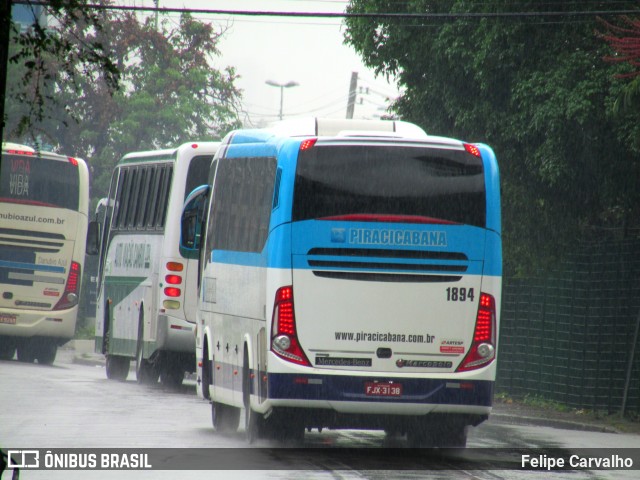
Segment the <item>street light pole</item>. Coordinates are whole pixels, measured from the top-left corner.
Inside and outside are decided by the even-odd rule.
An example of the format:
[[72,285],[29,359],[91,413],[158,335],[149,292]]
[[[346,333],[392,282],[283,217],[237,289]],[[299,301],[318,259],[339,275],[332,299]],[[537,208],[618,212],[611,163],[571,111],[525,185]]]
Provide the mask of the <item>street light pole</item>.
[[294,87],[300,85],[294,81],[290,81],[284,84],[276,82],[268,79],[265,83],[268,85],[280,88],[280,104],[279,119],[282,120],[283,118],[283,93],[285,88]]

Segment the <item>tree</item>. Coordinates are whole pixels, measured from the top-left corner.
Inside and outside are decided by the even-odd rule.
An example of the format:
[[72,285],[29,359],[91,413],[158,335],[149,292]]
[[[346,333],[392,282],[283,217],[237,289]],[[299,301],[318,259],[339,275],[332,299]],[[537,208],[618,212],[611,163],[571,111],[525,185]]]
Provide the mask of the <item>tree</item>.
[[[12,0],[0,0],[0,64],[9,67],[10,64],[20,69],[22,76],[13,80],[31,88],[31,92],[28,96],[30,108],[24,111],[19,121],[22,129],[26,130],[31,124],[32,119],[42,120],[46,115],[44,106],[46,94],[42,92],[46,81],[50,80],[52,72],[47,68],[44,58],[58,57],[67,60],[60,64],[66,75],[73,81],[75,68],[71,65],[99,66],[108,87],[113,90],[118,89],[119,73],[100,42],[77,43],[65,41],[55,29],[48,28],[37,21],[34,9],[34,24],[22,32],[17,25],[11,22]],[[86,0],[50,0],[47,4],[41,5],[47,17],[62,25],[79,21],[90,25],[96,32],[100,31],[100,17],[86,7]],[[0,73],[0,132],[5,140],[4,128],[6,119],[5,108],[8,67]],[[108,0],[100,0],[100,3],[109,3]],[[33,7],[31,3],[27,2],[28,6]],[[10,41],[13,34],[13,42]]]
[[[631,120],[613,115],[613,102],[621,87],[602,58],[606,47],[594,33],[596,17],[575,21],[569,17],[514,16],[496,17],[454,17],[460,13],[566,11],[577,8],[574,3],[556,2],[551,4],[529,1],[516,2],[493,0],[487,2],[414,0],[406,2],[383,0],[352,0],[348,8],[353,13],[385,12],[455,14],[447,19],[402,18],[348,18],[345,40],[361,54],[365,63],[382,75],[394,75],[405,92],[392,107],[401,117],[422,125],[428,132],[488,143],[495,148],[502,174],[505,265],[507,274],[524,273],[549,265],[586,235],[593,235],[593,227],[615,227],[629,225],[640,217],[640,197],[636,186],[640,173],[640,157],[624,139],[622,132],[631,127]],[[582,4],[581,9],[602,9],[602,4]]]
[[[216,139],[239,124],[238,115],[239,90],[233,85],[237,75],[230,66],[221,71],[212,67],[213,58],[220,53],[216,48],[223,32],[213,32],[213,26],[196,21],[188,14],[183,15],[178,26],[171,27],[168,21],[158,25],[151,19],[140,22],[134,14],[112,11],[101,11],[100,30],[94,29],[90,23],[78,21],[61,24],[58,30],[63,41],[102,44],[120,75],[120,89],[113,91],[105,80],[101,65],[71,62],[71,76],[61,65],[64,60],[57,56],[50,56],[43,60],[49,72],[60,72],[51,76],[49,84],[56,101],[44,104],[47,115],[30,123],[29,131],[21,134],[38,135],[61,150],[87,159],[92,169],[92,195],[96,198],[105,194],[113,166],[119,157],[130,151],[173,147],[187,141]],[[24,98],[20,93],[11,91],[10,104],[12,109],[23,108]],[[21,132],[15,116],[9,122],[10,131]]]
[[607,56],[606,59],[615,63],[628,63],[633,69],[629,72],[618,74],[622,78],[634,78],[640,76],[640,18],[634,19],[624,15],[621,19],[623,25],[618,25],[602,20],[602,22],[609,32],[603,35],[604,40],[612,47],[616,54],[615,56]]
[[628,116],[635,117],[635,121],[627,122],[633,127],[626,134],[625,139],[631,143],[637,151],[640,151],[640,17],[634,19],[627,16],[622,16],[617,23],[600,20],[607,32],[599,34],[612,49],[613,54],[604,56],[605,61],[615,64],[624,64],[628,69],[615,75],[618,78],[628,81],[614,105],[615,112],[622,116]]

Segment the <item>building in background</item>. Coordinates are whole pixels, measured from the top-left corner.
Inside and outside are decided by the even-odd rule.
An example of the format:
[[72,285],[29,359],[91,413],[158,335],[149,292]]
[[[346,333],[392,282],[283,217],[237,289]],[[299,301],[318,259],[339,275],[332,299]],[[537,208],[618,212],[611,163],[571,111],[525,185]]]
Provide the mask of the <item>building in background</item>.
[[47,25],[46,17],[43,5],[20,5],[14,4],[12,7],[12,18],[15,23],[19,24],[22,31],[27,29],[37,21],[42,27]]

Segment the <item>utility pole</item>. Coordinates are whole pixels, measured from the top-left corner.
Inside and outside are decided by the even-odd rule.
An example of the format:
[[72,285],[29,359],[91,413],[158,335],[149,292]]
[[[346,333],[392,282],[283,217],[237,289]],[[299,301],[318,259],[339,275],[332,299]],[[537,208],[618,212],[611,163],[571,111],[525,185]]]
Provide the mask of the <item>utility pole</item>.
[[2,141],[5,122],[5,104],[7,79],[10,33],[12,5],[12,0],[0,0],[0,144]]
[[159,15],[159,10],[158,12],[159,4],[160,0],[154,0],[155,6],[156,7],[155,14],[155,27],[156,31],[158,31]]
[[349,90],[348,102],[347,106],[346,117],[348,119],[353,119],[356,97],[358,76],[358,72],[352,72]]

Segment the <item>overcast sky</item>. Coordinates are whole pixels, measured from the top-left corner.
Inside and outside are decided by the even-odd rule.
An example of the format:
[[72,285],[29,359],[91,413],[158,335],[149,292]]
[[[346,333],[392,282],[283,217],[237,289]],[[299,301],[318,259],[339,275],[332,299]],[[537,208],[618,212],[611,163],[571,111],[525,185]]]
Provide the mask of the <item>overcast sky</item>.
[[[343,44],[342,19],[262,17],[194,14],[197,19],[229,28],[220,45],[222,57],[217,60],[219,66],[233,65],[240,77],[236,85],[243,90],[243,109],[246,113],[245,124],[258,127],[261,122],[269,122],[278,119],[280,107],[280,89],[266,84],[267,79],[279,83],[298,82],[298,86],[284,89],[283,114],[285,118],[295,116],[309,116],[345,118],[351,73],[358,72],[358,86],[368,90],[357,96],[354,118],[374,118],[384,113],[387,98],[395,98],[398,94],[396,87],[364,67],[358,55],[349,47]],[[160,0],[160,7],[229,10],[311,12],[343,12],[348,2],[341,0]],[[154,0],[120,0],[125,5],[154,6]],[[177,23],[179,14],[172,14],[167,17]]]

